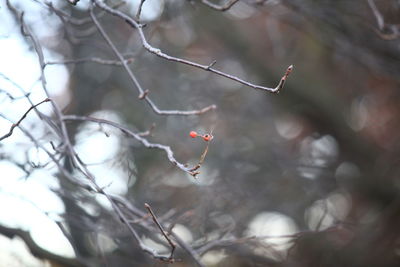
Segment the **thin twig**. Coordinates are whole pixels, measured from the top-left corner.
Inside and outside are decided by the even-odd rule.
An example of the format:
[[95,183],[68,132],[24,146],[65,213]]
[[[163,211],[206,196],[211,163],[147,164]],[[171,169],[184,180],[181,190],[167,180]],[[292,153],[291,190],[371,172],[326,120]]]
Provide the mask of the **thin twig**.
[[93,21],[101,35],[105,40],[113,51],[116,56],[119,60],[126,71],[133,84],[134,84],[139,92],[139,98],[145,100],[150,106],[154,112],[160,115],[181,115],[185,116],[192,115],[199,115],[207,112],[216,108],[216,105],[211,105],[199,110],[184,111],[174,110],[160,110],[148,96],[148,91],[144,90],[136,77],[125,61],[123,57],[114,44],[97,19],[95,15],[93,9],[93,5],[90,9],[90,15]]
[[143,137],[146,136],[152,136],[152,133],[156,126],[156,125],[154,122],[149,129],[143,132],[137,133],[138,135]]
[[[30,30],[27,26],[24,21],[24,15],[23,11],[18,17],[18,11],[11,4],[8,0],[7,1],[7,5],[10,10],[19,18],[21,25],[21,33],[25,36],[31,39],[32,43],[37,55],[40,66],[40,79],[42,87],[46,95],[50,100],[50,95],[47,86],[47,81],[44,73],[45,63],[43,51],[39,41],[36,37]],[[69,140],[66,128],[61,118],[62,114],[61,110],[57,104],[53,101],[51,101],[54,110],[58,121],[61,125],[61,133],[65,139],[65,140]],[[67,145],[70,149],[73,146],[68,141]]]
[[[16,126],[35,144],[35,146],[43,150],[49,157],[57,166],[62,175],[68,179],[71,183],[89,191],[93,191],[93,190],[90,185],[80,180],[75,178],[61,165],[60,160],[57,159],[54,154],[50,153],[51,152],[35,138],[34,137],[29,131],[20,125]],[[0,117],[4,118],[12,123],[13,122],[2,114],[0,114]]]
[[[198,253],[175,233],[171,231],[170,236],[171,234],[174,238],[177,244],[190,255],[198,267],[204,267],[206,266],[202,263]],[[128,201],[126,199],[119,196],[114,196],[114,195],[110,197],[112,197],[113,201],[119,205],[120,205],[126,209],[132,214],[137,217],[141,218],[147,215],[149,215],[133,205]],[[162,227],[165,228],[165,226]]]
[[201,0],[202,3],[207,6],[218,11],[225,11],[229,9],[235,4],[240,0],[230,0],[226,2],[227,3],[221,5],[215,4],[207,0]]
[[162,226],[157,219],[156,215],[154,213],[151,208],[149,204],[145,203],[144,205],[150,214],[154,222],[157,226],[161,232],[162,234],[170,245],[171,247],[171,251],[168,262],[172,263],[175,261],[173,257],[174,252],[176,247],[176,245],[170,238],[165,231]]
[[[53,120],[60,126],[61,130],[59,137],[63,143],[62,147],[67,148],[62,151],[62,153],[69,157],[72,163],[72,167],[77,171],[83,174],[88,179],[86,180],[78,179],[74,177],[62,165],[58,159],[41,144],[26,130],[22,130],[36,145],[45,151],[56,164],[60,172],[72,182],[81,188],[104,195],[109,201],[114,211],[122,223],[126,226],[136,242],[143,251],[151,255],[155,258],[164,261],[170,260],[170,258],[160,255],[153,249],[145,245],[139,236],[138,232],[130,225],[130,222],[121,209],[114,197],[111,196],[107,193],[98,185],[94,176],[88,169],[86,164],[82,161],[72,145],[66,130],[65,120],[60,108],[54,101],[51,101],[55,113],[55,117]],[[45,61],[42,48],[39,42],[33,33],[32,33],[24,22],[23,13],[19,15],[16,9],[7,0],[7,3],[10,9],[15,12],[17,18],[19,18],[23,35],[29,37],[31,40],[38,57],[41,69],[41,75],[40,79],[43,89],[48,96],[49,94],[47,88],[46,78],[44,73]],[[183,164],[179,163],[174,159],[172,151],[169,147],[158,144],[152,144],[138,134],[134,137],[150,148],[156,148],[165,150],[170,161],[175,160],[176,164],[174,164],[184,168]],[[177,241],[191,255],[199,266],[203,266],[199,261],[198,256],[192,249],[177,237]],[[17,125],[21,130],[23,129],[21,125],[17,124]]]
[[385,24],[384,19],[382,15],[379,11],[375,4],[374,0],[367,0],[368,3],[374,15],[378,25],[379,30],[383,30]]
[[201,167],[201,166],[203,163],[208,152],[210,142],[208,141],[207,140],[207,144],[204,151],[203,152],[199,160],[198,164],[197,164],[192,168],[190,170],[191,174],[195,179],[199,173],[200,175],[200,171],[197,170]]
[[141,143],[147,148],[153,148],[163,150],[167,155],[168,160],[180,169],[187,173],[192,174],[189,168],[175,159],[174,154],[172,150],[169,146],[164,145],[150,142],[139,134],[134,132],[123,126],[115,122],[107,120],[90,117],[85,116],[69,115],[65,115],[63,118],[64,121],[72,120],[81,121],[89,121],[101,124],[106,124],[114,127],[118,129],[125,134],[134,138]]
[[136,17],[135,15],[137,21],[140,22],[140,18],[142,10],[142,7],[144,3],[146,0],[140,0],[140,5],[139,3],[138,9],[136,15]]
[[[131,226],[128,220],[118,206],[113,200],[96,182],[95,178],[84,163],[80,158],[72,145],[70,140],[66,129],[65,122],[62,118],[63,116],[60,109],[57,104],[53,101],[51,101],[56,114],[56,117],[60,124],[61,125],[62,135],[61,137],[67,148],[66,152],[70,159],[73,166],[78,171],[84,175],[91,183],[93,185],[93,189],[98,193],[103,194],[110,202],[112,206],[114,211],[118,216],[120,218],[121,222],[125,224],[137,243],[143,251],[151,255],[156,259],[165,260],[166,257],[160,255],[154,250],[147,246],[143,243],[135,229]],[[31,39],[36,52],[38,56],[41,69],[41,78],[42,86],[46,94],[49,95],[47,88],[46,78],[44,72],[45,63],[42,49],[40,44],[36,38],[29,30],[25,24],[23,18],[23,12],[20,17],[21,27],[22,33],[27,36]],[[8,6],[16,12],[16,9],[7,1]],[[58,164],[57,164],[60,170],[63,170],[64,168]]]
[[172,56],[162,52],[159,48],[156,48],[150,45],[147,40],[143,31],[143,26],[137,22],[129,16],[124,13],[112,8],[104,3],[98,0],[91,0],[102,9],[111,14],[122,19],[131,26],[137,30],[143,46],[149,52],[153,54],[166,60],[183,64],[187,65],[207,71],[211,72],[220,76],[224,77],[242,84],[252,88],[273,93],[278,93],[283,87],[286,79],[289,74],[293,69],[292,65],[287,68],[286,73],[281,79],[277,86],[274,88],[267,87],[251,83],[235,76],[221,71],[210,67],[210,65],[204,65],[191,61]]
[[[44,4],[48,9],[56,14],[63,22],[67,22],[72,24],[76,26],[81,26],[92,22],[91,18],[89,17],[80,18],[72,17],[71,15],[64,11],[60,9],[55,8],[52,2],[45,1],[33,0],[34,1],[40,4]],[[114,8],[118,8],[127,3],[125,1],[121,1],[116,3],[111,6]],[[99,17],[103,17],[102,16],[107,13],[103,11],[96,15]],[[65,18],[67,19],[61,19],[61,17]]]
[[[46,67],[48,65],[67,64],[76,64],[88,62],[96,63],[106,65],[121,66],[123,65],[120,61],[104,59],[95,57],[91,57],[93,58],[84,58],[72,59],[68,59],[60,61],[50,61],[45,63]],[[123,60],[128,64],[132,63],[135,60],[132,58],[127,58]]]
[[19,126],[19,125],[26,117],[30,111],[34,109],[38,106],[46,102],[49,102],[50,100],[51,99],[47,98],[46,99],[30,107],[16,123],[12,124],[12,126],[10,128],[9,132],[1,137],[0,136],[0,141],[11,136],[13,132],[15,127]]
[[379,29],[373,28],[376,33],[383,39],[388,40],[393,40],[399,38],[400,34],[400,26],[398,25],[385,23],[385,22],[384,18],[382,14],[378,9],[376,5],[374,0],[367,0],[369,6],[372,11],[373,15],[374,15]]

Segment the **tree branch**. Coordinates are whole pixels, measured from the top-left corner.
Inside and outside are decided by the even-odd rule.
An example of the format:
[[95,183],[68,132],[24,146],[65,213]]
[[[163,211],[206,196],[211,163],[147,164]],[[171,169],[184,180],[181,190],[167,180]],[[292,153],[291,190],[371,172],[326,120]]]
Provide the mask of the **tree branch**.
[[139,98],[145,100],[150,106],[155,113],[161,115],[181,115],[185,116],[192,115],[199,115],[214,109],[217,107],[215,105],[211,105],[202,109],[198,110],[185,111],[173,110],[160,110],[148,96],[148,91],[143,89],[138,80],[129,67],[125,61],[123,57],[114,44],[97,19],[95,15],[93,10],[93,6],[91,6],[90,11],[90,15],[93,21],[101,35],[105,40],[119,60],[126,71],[131,81],[135,85],[139,92]]
[[207,0],[201,0],[202,3],[207,6],[218,11],[225,11],[229,9],[239,1],[240,0],[230,0],[225,3],[226,4],[218,5],[213,3]]
[[12,124],[12,126],[10,128],[9,132],[1,137],[0,136],[0,141],[4,140],[4,139],[9,137],[11,136],[13,132],[15,127],[19,126],[19,125],[26,117],[30,111],[34,109],[38,106],[46,102],[49,102],[50,100],[51,99],[47,98],[46,99],[30,107],[16,123]]
[[81,121],[89,121],[101,124],[106,124],[114,127],[118,129],[125,134],[132,137],[141,143],[147,148],[153,148],[163,150],[167,155],[168,160],[180,169],[187,173],[192,175],[191,169],[186,166],[175,159],[172,149],[168,146],[156,143],[152,143],[150,142],[139,134],[134,132],[123,126],[115,122],[110,121],[91,117],[84,116],[70,115],[65,115],[63,118],[64,121],[72,120]]
[[171,252],[167,262],[173,263],[175,260],[173,257],[174,252],[176,247],[175,243],[173,242],[165,231],[162,226],[157,219],[149,204],[145,203],[144,205],[150,214],[154,222],[157,226],[161,232],[162,234],[170,245],[171,247]]
[[92,0],[93,4],[94,3],[102,9],[111,14],[122,19],[127,23],[138,31],[142,44],[147,51],[153,54],[166,60],[183,64],[214,73],[215,74],[229,79],[247,86],[252,88],[273,93],[278,93],[283,87],[286,79],[290,72],[292,71],[293,67],[292,65],[288,67],[286,73],[275,88],[272,88],[254,84],[239,78],[235,76],[221,71],[213,68],[209,65],[204,65],[184,59],[179,58],[171,56],[162,52],[159,48],[154,47],[149,44],[144,34],[143,30],[143,26],[124,13],[112,8],[99,0]]
[[[72,59],[68,59],[60,61],[49,61],[45,63],[46,67],[48,65],[67,64],[76,64],[88,62],[96,63],[104,65],[121,66],[124,64],[119,61],[105,59],[94,57],[90,58],[84,58]],[[132,57],[130,58],[125,58],[124,61],[128,64],[132,63],[134,60]]]
[[50,252],[38,246],[31,236],[29,232],[21,229],[17,229],[4,226],[5,225],[0,225],[0,233],[10,238],[17,236],[21,238],[25,243],[28,247],[32,254],[42,259],[52,260],[54,263],[58,263],[66,266],[77,267],[85,267],[89,265],[84,260],[73,258],[69,258],[57,255]]

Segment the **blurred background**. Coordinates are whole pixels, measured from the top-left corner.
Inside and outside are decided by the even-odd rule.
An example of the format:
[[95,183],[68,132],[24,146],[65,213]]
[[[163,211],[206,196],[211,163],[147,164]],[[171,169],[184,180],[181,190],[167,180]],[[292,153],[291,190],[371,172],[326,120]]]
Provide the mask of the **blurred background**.
[[[147,214],[143,203],[149,203],[163,224],[190,247],[193,255],[178,245],[175,266],[400,266],[400,130],[400,77],[400,0],[346,0],[328,1],[300,0],[240,0],[226,11],[218,11],[207,5],[208,1],[148,0],[144,2],[141,18],[146,25],[143,30],[150,44],[168,54],[207,65],[216,60],[214,68],[256,84],[275,87],[289,65],[294,64],[294,69],[281,93],[274,94],[254,89],[205,71],[159,58],[145,50],[136,31],[123,20],[96,8],[95,15],[122,55],[129,59],[129,66],[157,106],[165,110],[192,110],[215,104],[218,108],[198,116],[159,116],[142,100],[123,67],[96,63],[91,59],[116,60],[115,55],[99,33],[89,15],[90,1],[81,0],[74,6],[67,1],[9,0],[19,14],[23,11],[25,23],[42,45],[46,65],[44,71],[50,96],[61,108],[65,115],[79,115],[111,120],[137,132],[146,131],[154,124],[149,141],[170,146],[178,162],[196,165],[207,144],[202,140],[189,138],[189,131],[214,134],[197,180],[170,163],[163,151],[148,148],[112,127],[85,121],[67,121],[67,130],[74,148],[107,193],[126,199],[139,212],[132,219],[132,226],[138,231],[143,242],[160,253],[168,255],[170,248]],[[51,151],[72,175],[81,181],[86,180],[57,149],[61,144],[59,139],[33,111],[20,123],[41,145],[36,144],[18,128],[0,143],[0,266],[165,266],[139,248],[117,216],[107,198],[69,182],[45,150]],[[1,0],[0,11],[0,135],[5,135],[30,107],[46,98],[40,80],[40,64],[30,38],[21,34],[20,18]],[[110,1],[106,4],[134,17],[141,1]],[[42,104],[37,109],[49,116],[55,116],[51,104]]]

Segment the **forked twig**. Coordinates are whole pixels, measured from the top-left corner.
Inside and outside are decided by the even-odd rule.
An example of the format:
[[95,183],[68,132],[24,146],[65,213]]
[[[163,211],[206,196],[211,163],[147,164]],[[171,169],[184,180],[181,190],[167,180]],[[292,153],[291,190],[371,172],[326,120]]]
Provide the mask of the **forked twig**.
[[293,65],[288,67],[285,74],[281,79],[277,86],[274,88],[267,87],[251,83],[235,76],[221,71],[217,69],[210,67],[210,65],[204,65],[188,60],[172,56],[162,52],[161,49],[153,47],[147,40],[143,31],[143,25],[137,22],[129,16],[122,12],[118,10],[112,8],[99,0],[92,0],[92,2],[102,9],[111,14],[122,19],[132,27],[137,30],[143,46],[147,51],[153,54],[166,60],[183,64],[214,73],[215,74],[224,77],[242,84],[252,88],[273,93],[278,93],[283,87],[286,79],[290,73],[293,69]]
[[[91,6],[90,11],[90,15],[94,23],[102,37],[103,37],[123,66],[132,82],[136,87],[139,93],[139,99],[144,99],[150,106],[154,112],[160,115],[181,115],[185,116],[192,115],[199,115],[207,112],[216,108],[216,105],[211,105],[199,110],[182,111],[176,110],[160,110],[152,100],[148,97],[148,91],[143,89],[138,80],[129,67],[125,61],[125,60],[112,41],[96,17],[93,10],[93,6]],[[106,4],[100,3],[104,6]],[[137,24],[133,19],[135,24]]]

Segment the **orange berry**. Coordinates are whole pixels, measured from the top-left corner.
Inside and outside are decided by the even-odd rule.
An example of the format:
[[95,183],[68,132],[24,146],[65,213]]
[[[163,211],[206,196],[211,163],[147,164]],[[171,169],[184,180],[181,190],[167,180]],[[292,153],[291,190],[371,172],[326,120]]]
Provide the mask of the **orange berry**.
[[209,141],[212,140],[213,136],[209,134],[206,134],[202,136],[205,141]]
[[197,132],[193,131],[192,131],[189,133],[190,137],[195,138],[198,136]]

